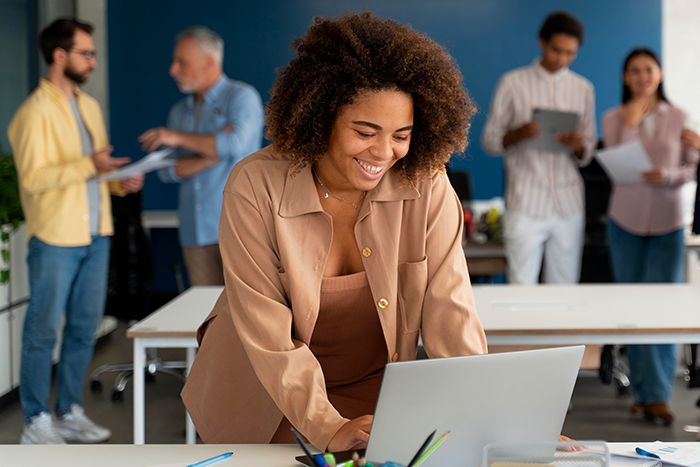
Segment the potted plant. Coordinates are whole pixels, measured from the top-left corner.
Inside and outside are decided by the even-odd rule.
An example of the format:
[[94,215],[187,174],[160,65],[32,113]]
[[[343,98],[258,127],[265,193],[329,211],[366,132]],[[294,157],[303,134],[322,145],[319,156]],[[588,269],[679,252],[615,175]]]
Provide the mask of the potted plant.
[[0,284],[6,283],[10,280],[9,259],[9,237],[12,232],[17,229],[24,217],[19,198],[18,179],[12,155],[0,150]]

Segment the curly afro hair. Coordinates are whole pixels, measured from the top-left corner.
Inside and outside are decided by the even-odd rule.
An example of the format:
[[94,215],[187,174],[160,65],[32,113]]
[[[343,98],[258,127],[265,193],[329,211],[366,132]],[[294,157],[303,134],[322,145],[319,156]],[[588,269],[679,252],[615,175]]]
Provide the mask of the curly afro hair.
[[327,151],[332,127],[342,108],[351,103],[360,93],[368,91],[397,90],[412,96],[414,108],[414,120],[409,153],[395,165],[407,182],[415,182],[437,170],[443,170],[453,153],[465,151],[470,119],[476,110],[463,85],[463,78],[454,60],[443,47],[408,26],[389,19],[384,20],[369,12],[345,14],[337,17],[316,17],[306,33],[292,42],[291,46],[297,57],[279,71],[279,75],[271,91],[271,99],[266,108],[267,137],[277,151],[289,155],[297,168],[312,165]]

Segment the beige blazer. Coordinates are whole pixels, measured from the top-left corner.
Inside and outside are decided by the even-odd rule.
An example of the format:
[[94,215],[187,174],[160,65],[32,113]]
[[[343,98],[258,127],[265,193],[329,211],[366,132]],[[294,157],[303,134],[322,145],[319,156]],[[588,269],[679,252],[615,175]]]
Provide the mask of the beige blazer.
[[[241,161],[233,170],[225,188],[220,233],[226,288],[214,309],[199,331],[200,349],[181,396],[203,440],[209,443],[267,443],[284,415],[315,447],[324,450],[339,428],[347,421],[330,404],[321,367],[308,347],[319,311],[321,282],[332,240],[332,219],[321,207],[309,166],[292,174],[289,159],[267,147]],[[420,332],[430,358],[486,353],[486,340],[475,307],[461,240],[463,219],[461,205],[445,174],[440,172],[416,186],[402,186],[399,173],[390,169],[376,188],[367,194],[354,229],[388,349],[387,361],[414,360]]]

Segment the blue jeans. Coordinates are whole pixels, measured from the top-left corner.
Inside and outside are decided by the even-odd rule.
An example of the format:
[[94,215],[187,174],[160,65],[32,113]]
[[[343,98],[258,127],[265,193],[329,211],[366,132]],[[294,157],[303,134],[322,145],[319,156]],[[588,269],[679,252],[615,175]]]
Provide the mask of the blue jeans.
[[30,296],[23,329],[20,380],[20,399],[25,422],[42,412],[49,412],[49,401],[52,371],[52,352],[57,339],[58,328],[65,310],[65,324],[56,377],[56,414],[69,412],[71,403],[82,403],[82,390],[85,376],[92,357],[95,341],[95,333],[103,317],[106,295],[110,242],[109,237],[93,236],[91,245],[76,247],[58,247],[47,244],[35,237],[30,238],[28,249],[28,264]]
[[[607,229],[612,271],[615,281],[622,283],[630,282],[659,283],[680,283],[683,279],[683,267],[685,254],[684,233],[682,229],[664,235],[640,236],[629,233],[610,220]],[[675,379],[676,345],[627,345],[630,366],[632,391],[636,401],[641,404],[660,401],[669,403]]]

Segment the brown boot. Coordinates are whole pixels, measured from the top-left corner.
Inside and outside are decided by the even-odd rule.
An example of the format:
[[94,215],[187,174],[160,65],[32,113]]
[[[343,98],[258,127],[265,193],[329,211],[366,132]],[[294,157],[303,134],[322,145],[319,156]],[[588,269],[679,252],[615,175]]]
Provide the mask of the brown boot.
[[666,426],[670,426],[674,420],[675,416],[671,413],[666,403],[664,402],[658,401],[650,403],[644,405],[644,414],[647,419],[654,422],[658,422]]
[[642,415],[644,412],[644,407],[642,404],[635,402],[630,407],[630,412],[633,414],[637,414]]

